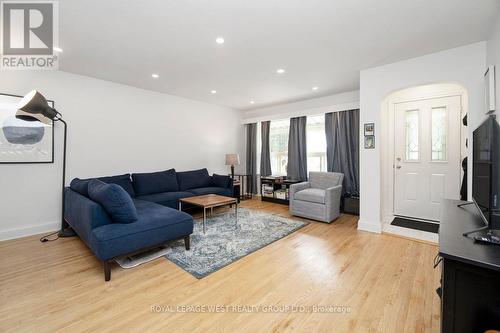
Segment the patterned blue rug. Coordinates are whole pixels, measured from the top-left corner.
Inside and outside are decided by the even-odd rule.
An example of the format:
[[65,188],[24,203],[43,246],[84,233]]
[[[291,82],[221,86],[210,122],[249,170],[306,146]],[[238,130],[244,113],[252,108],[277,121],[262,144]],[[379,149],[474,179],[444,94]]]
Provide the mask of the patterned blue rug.
[[203,235],[202,220],[195,220],[194,232],[191,236],[191,250],[186,252],[183,241],[172,242],[169,247],[164,250],[165,257],[199,279],[204,277],[267,245],[284,237],[303,227],[308,223],[254,210],[239,208],[238,213],[238,223],[235,225],[235,209],[207,218],[206,233]]

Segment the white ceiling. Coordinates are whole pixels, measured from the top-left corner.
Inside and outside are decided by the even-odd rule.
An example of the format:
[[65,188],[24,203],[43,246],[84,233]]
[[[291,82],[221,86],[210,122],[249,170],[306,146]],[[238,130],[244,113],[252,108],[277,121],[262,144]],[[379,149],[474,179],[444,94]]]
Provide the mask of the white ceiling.
[[[239,109],[249,109],[352,90],[359,88],[359,70],[462,45],[486,39],[499,10],[500,0],[279,0],[146,0],[61,0],[60,5],[60,46],[64,49],[60,64],[62,70]],[[225,44],[219,45],[214,42],[217,36],[224,36]],[[275,74],[278,68],[286,68],[286,74]],[[160,73],[160,79],[152,79],[151,73]],[[311,91],[313,86],[319,86],[318,91]],[[214,88],[218,94],[210,93]]]

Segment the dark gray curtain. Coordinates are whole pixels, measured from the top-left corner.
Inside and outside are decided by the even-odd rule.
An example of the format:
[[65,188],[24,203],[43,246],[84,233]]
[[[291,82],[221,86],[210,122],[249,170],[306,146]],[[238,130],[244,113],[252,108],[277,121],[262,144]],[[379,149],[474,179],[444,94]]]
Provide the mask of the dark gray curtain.
[[257,124],[255,123],[245,125],[246,127],[246,174],[250,176],[247,179],[247,189],[252,193],[257,194],[257,166],[256,162],[257,150],[256,142],[257,140]]
[[261,123],[261,140],[262,144],[261,149],[260,174],[262,176],[268,176],[272,174],[270,156],[270,144],[269,140],[270,132],[270,121],[266,121]]
[[359,196],[359,110],[351,110],[347,111],[335,112],[325,114],[325,128],[327,147],[327,170],[330,172],[339,172],[344,174],[343,193],[347,193],[353,195]]
[[302,180],[307,180],[307,154],[306,133],[307,117],[301,117],[291,118],[290,123],[288,147],[288,160],[287,177],[290,179],[304,181]]

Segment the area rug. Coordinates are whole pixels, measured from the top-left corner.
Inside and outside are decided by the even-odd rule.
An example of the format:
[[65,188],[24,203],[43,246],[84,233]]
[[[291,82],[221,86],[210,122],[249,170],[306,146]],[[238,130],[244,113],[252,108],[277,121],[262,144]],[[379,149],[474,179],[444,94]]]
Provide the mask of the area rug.
[[235,213],[233,209],[206,219],[206,233],[203,235],[202,219],[195,220],[194,231],[191,237],[191,250],[186,252],[183,240],[173,242],[161,249],[145,253],[132,257],[120,258],[117,262],[124,268],[130,268],[163,256],[194,276],[200,279],[271,243],[280,239],[307,225],[308,223],[254,210],[239,208],[238,213],[238,222],[235,224]]

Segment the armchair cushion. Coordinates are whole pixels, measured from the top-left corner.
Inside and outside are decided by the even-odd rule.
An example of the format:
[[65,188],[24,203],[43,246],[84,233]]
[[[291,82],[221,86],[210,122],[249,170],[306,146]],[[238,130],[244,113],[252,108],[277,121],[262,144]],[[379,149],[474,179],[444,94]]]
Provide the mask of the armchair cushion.
[[137,212],[133,202],[129,194],[120,186],[116,184],[107,184],[99,180],[91,180],[88,185],[88,191],[90,199],[102,205],[104,209],[112,218],[113,222],[120,223],[130,223],[135,222],[138,218]]
[[295,193],[294,199],[297,200],[324,204],[325,202],[325,190],[316,188],[308,188]]

